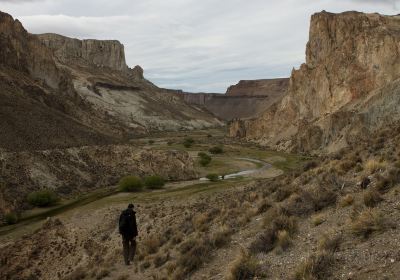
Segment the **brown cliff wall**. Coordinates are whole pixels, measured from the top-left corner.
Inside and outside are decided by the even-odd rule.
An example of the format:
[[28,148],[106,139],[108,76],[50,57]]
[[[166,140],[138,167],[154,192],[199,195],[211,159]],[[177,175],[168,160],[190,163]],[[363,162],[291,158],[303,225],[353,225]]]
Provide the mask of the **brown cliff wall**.
[[238,84],[230,86],[227,90],[226,95],[231,96],[262,96],[267,95],[271,97],[274,96],[281,96],[287,90],[289,83],[289,78],[278,78],[276,79],[271,79],[249,80],[241,80]]
[[[377,14],[366,14],[355,12],[349,12],[338,14],[323,12],[312,16],[311,20],[309,41],[307,45],[306,56],[306,62],[299,69],[292,72],[288,92],[281,102],[272,110],[268,110],[259,118],[252,120],[242,121],[234,126],[244,128],[247,139],[256,141],[282,149],[306,151],[322,148],[330,150],[345,146],[349,139],[348,135],[373,130],[389,118],[395,121],[398,115],[397,97],[394,83],[400,76],[400,16],[384,16]],[[385,104],[385,110],[379,110],[377,104]],[[307,142],[311,133],[314,137],[311,144]],[[236,132],[233,128],[230,135],[235,136]],[[384,99],[393,100],[385,103]]]

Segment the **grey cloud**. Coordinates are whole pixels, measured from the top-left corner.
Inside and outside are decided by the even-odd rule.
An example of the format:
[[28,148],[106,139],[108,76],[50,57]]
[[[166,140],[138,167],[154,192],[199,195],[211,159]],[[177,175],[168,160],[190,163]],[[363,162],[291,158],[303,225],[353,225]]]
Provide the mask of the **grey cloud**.
[[390,14],[396,13],[393,3],[400,1],[344,0],[327,1],[291,0],[272,1],[260,0],[245,1],[241,0],[168,0],[112,0],[90,0],[86,1],[76,0],[42,1],[36,2],[0,2],[0,9],[20,19],[27,29],[32,33],[54,32],[73,37],[83,38],[116,39],[124,43],[128,65],[133,66],[139,64],[144,68],[146,77],[162,87],[180,88],[191,91],[225,92],[226,87],[242,79],[270,78],[289,76],[293,67],[298,67],[304,60],[305,47],[308,37],[309,18],[313,13],[323,10],[337,12],[352,10]]

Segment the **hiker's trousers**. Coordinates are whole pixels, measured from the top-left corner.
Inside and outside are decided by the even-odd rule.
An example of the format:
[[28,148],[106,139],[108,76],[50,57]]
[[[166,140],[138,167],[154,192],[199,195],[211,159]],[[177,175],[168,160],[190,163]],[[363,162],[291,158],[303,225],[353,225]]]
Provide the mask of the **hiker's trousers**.
[[123,243],[123,252],[125,263],[125,264],[129,264],[130,261],[133,261],[135,255],[136,247],[136,241],[134,237],[124,237],[123,235],[122,239]]

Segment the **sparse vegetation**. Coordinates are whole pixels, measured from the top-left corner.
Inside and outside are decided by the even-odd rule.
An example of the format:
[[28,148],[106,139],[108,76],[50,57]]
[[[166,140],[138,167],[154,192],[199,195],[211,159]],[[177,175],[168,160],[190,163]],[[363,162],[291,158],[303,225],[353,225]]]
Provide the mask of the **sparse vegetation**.
[[215,146],[211,148],[210,147],[209,152],[212,154],[222,154],[224,151],[222,147],[220,146]]
[[203,152],[199,152],[198,155],[200,159],[199,160],[201,166],[205,166],[209,165],[212,159],[209,155]]
[[16,213],[10,212],[11,213],[7,213],[4,218],[6,224],[10,225],[15,224],[18,222],[18,217]]
[[346,207],[352,205],[354,201],[354,197],[350,194],[348,194],[344,196],[340,202],[340,206],[342,207]]
[[366,208],[359,213],[352,222],[350,226],[350,229],[353,234],[367,238],[374,232],[382,232],[389,226],[385,218],[382,213],[377,210],[369,208]]
[[257,279],[257,277],[261,277],[263,275],[261,266],[257,260],[249,253],[244,251],[242,251],[242,252],[236,260],[231,265],[229,274],[227,277],[228,280],[238,280]]
[[371,174],[372,174],[378,171],[382,170],[386,168],[387,164],[386,162],[381,162],[375,159],[370,159],[365,163],[365,167],[364,169]]
[[214,182],[219,180],[219,175],[214,173],[213,173],[206,175],[206,178],[211,181]]
[[157,175],[155,175],[151,176],[145,177],[144,182],[144,184],[147,188],[152,189],[160,189],[165,185],[165,181],[161,176]]
[[33,192],[28,195],[27,200],[31,205],[38,207],[46,207],[54,205],[59,201],[59,199],[57,195],[53,190],[47,189],[37,191]]
[[120,191],[127,192],[134,192],[141,191],[143,188],[143,184],[142,180],[138,177],[134,176],[125,176],[127,177],[123,177],[119,182],[118,186]]
[[189,138],[185,138],[183,142],[183,146],[186,148],[188,148],[192,147],[195,142],[193,138],[187,137]]
[[363,193],[363,200],[364,204],[368,207],[375,207],[378,203],[382,201],[383,199],[379,192],[376,189],[372,188]]

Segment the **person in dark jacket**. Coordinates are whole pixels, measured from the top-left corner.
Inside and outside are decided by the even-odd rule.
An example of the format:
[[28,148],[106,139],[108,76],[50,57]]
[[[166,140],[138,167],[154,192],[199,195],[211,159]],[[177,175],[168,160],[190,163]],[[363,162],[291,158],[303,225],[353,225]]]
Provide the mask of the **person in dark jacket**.
[[126,210],[122,211],[119,221],[119,231],[122,236],[124,261],[126,265],[129,265],[131,261],[133,261],[135,255],[136,247],[136,238],[138,235],[137,225],[136,218],[136,212],[133,210],[134,206],[131,202]]

